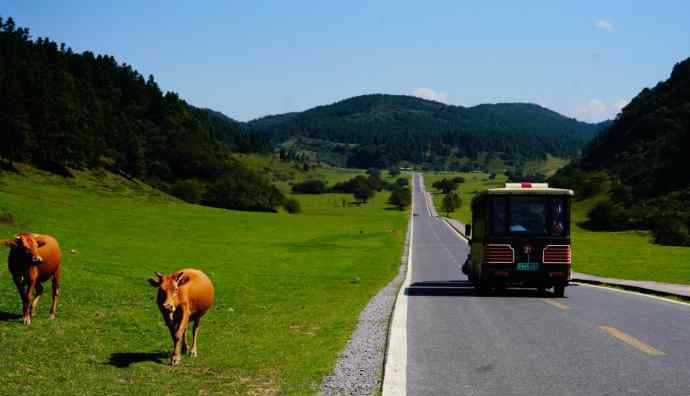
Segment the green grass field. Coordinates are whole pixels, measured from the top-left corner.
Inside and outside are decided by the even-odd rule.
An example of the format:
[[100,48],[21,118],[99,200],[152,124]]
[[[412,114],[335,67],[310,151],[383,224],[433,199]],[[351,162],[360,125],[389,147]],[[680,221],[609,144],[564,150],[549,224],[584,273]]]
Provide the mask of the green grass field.
[[[342,195],[299,196],[304,213],[296,215],[227,211],[182,203],[147,187],[106,174],[79,173],[75,181],[24,168],[22,175],[0,173],[0,236],[8,239],[20,230],[49,233],[58,237],[63,249],[63,281],[56,321],[48,321],[49,284],[34,322],[27,328],[20,323],[21,303],[5,265],[0,268],[0,320],[2,393],[9,394],[197,394],[304,395],[314,393],[356,325],[357,317],[370,298],[396,274],[401,255],[408,213],[386,209],[387,193],[380,193],[366,205],[342,207]],[[216,286],[216,302],[202,323],[198,358],[183,357],[180,367],[172,368],[168,364],[171,342],[154,301],[156,292],[145,280],[156,271],[168,273],[186,266],[197,267],[208,273]],[[341,177],[334,169],[330,178]]]
[[501,187],[505,184],[506,176],[502,174],[498,174],[495,179],[489,181],[489,174],[481,172],[474,172],[468,173],[462,172],[428,172],[424,174],[425,187],[427,191],[432,193],[434,204],[439,215],[446,216],[442,211],[442,200],[444,195],[440,192],[432,187],[433,183],[441,179],[462,176],[466,181],[459,186],[458,192],[462,200],[462,206],[454,212],[450,213],[449,217],[457,219],[465,224],[471,222],[471,203],[472,199],[476,193],[485,189],[497,187]]
[[[690,248],[663,246],[652,243],[650,232],[643,231],[603,232],[594,232],[583,228],[577,224],[585,221],[588,211],[600,197],[582,201],[574,201],[572,238],[573,248],[573,271],[608,277],[685,284],[690,284]],[[465,177],[466,183],[460,184],[459,191],[463,200],[463,206],[450,216],[466,223],[471,221],[471,200],[476,191],[501,186],[505,183],[505,178],[499,175],[496,180],[488,180],[488,175],[483,173],[425,173],[425,185],[428,191],[434,191],[430,185],[438,179],[459,175]],[[441,207],[442,194],[438,193],[433,196],[437,209]],[[444,215],[439,210],[439,215]]]

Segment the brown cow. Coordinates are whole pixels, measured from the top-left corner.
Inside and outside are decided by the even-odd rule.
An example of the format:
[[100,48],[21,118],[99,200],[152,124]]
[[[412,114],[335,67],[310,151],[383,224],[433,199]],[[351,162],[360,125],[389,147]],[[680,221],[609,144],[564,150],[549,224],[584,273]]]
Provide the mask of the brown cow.
[[[50,309],[50,319],[54,319],[58,300],[61,270],[61,251],[57,241],[53,236],[21,232],[12,240],[5,240],[0,243],[11,248],[8,260],[9,269],[21,298],[23,306],[23,322],[28,326],[31,322],[31,317],[36,313],[39,299],[44,290],[42,283],[52,278],[52,305]],[[34,297],[34,290],[37,295]]]
[[[148,280],[151,285],[158,288],[157,302],[173,341],[173,352],[171,356],[171,365],[177,365],[181,359],[181,352],[189,352],[190,356],[197,357],[197,343],[201,318],[212,305],[214,298],[214,287],[209,278],[202,272],[196,269],[186,268],[165,276],[157,272],[156,277]],[[190,320],[194,321],[192,348],[188,349],[186,333]]]

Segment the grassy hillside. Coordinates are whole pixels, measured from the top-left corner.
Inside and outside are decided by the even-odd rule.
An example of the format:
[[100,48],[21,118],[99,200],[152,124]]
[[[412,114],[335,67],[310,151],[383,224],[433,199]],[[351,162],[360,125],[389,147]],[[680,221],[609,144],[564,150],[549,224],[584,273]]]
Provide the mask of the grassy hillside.
[[[652,242],[651,234],[646,231],[596,232],[585,229],[578,225],[586,220],[587,213],[599,200],[606,199],[606,193],[581,201],[574,201],[572,238],[573,248],[573,271],[608,277],[629,279],[650,280],[662,282],[690,284],[690,272],[687,264],[690,260],[690,248],[657,245]],[[470,201],[476,191],[504,185],[504,178],[490,181],[487,174],[479,173],[444,173],[442,174],[425,174],[425,184],[428,191],[432,191],[431,184],[442,177],[465,176],[466,183],[461,184],[459,188],[463,201],[463,206],[450,216],[466,223],[471,221]],[[434,194],[434,203],[438,209],[441,204],[442,194]]]
[[[299,197],[305,213],[299,215],[235,212],[182,203],[147,187],[107,174],[77,172],[77,179],[66,179],[25,168],[22,175],[0,173],[0,236],[10,237],[20,229],[49,233],[59,238],[64,253],[62,293],[56,321],[47,320],[48,298],[44,297],[35,320],[28,328],[20,323],[21,304],[5,266],[0,268],[0,334],[4,352],[0,364],[4,393],[23,394],[30,378],[33,394],[192,394],[303,395],[313,393],[353,330],[358,314],[371,296],[394,276],[398,267],[407,220],[404,212],[385,210],[387,194],[380,194],[367,205],[342,207],[340,194]],[[216,303],[202,324],[198,359],[184,357],[179,368],[167,366],[171,342],[155,305],[155,291],[145,281],[155,271],[168,273],[186,266],[198,267],[208,273],[216,286]]]

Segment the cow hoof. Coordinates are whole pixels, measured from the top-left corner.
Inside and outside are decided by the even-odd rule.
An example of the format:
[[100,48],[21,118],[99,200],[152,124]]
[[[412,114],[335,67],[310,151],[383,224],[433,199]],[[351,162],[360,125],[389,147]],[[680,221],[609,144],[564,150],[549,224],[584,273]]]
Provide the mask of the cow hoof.
[[23,324],[26,325],[30,325],[31,323],[31,318],[29,317],[24,317],[23,320]]
[[171,359],[171,366],[177,366],[179,363],[181,359],[181,357],[179,356],[172,356]]
[[192,350],[189,352],[189,356],[192,357],[197,357],[197,352],[196,350]]
[[55,314],[53,313],[54,314],[50,314],[49,317],[50,320],[54,320],[55,318]]

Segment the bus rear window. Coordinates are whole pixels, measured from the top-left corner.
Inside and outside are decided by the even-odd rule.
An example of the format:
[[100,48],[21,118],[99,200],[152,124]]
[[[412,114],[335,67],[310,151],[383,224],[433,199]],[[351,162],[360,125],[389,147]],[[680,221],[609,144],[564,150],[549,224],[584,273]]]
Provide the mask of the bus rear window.
[[512,196],[510,202],[510,233],[521,233],[533,235],[543,235],[547,233],[546,217],[547,213],[546,209],[547,205],[546,199],[526,196]]

